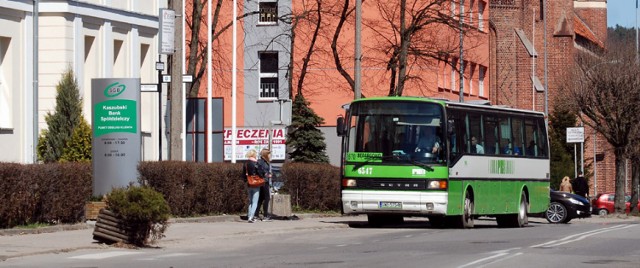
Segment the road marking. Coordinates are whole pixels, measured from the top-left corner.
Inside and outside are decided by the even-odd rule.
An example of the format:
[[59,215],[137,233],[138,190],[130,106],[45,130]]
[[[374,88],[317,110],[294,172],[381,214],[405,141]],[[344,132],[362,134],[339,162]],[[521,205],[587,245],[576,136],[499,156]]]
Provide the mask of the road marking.
[[90,254],[81,255],[70,257],[68,258],[73,259],[82,259],[86,260],[93,259],[97,260],[115,257],[122,256],[138,254],[142,254],[142,252],[119,251],[113,251],[115,252],[109,252]]
[[[488,263],[487,264],[493,263],[513,257],[522,254],[520,253],[510,254],[509,251],[513,250],[517,250],[521,248],[510,248],[512,249],[498,250],[499,251],[488,252],[491,254],[496,254],[494,255],[480,259],[474,261],[460,266],[458,266],[458,268],[469,267],[467,266],[479,267],[475,264],[477,264],[490,260],[498,258],[505,256],[507,257],[499,259],[496,260]],[[507,255],[512,255],[514,256],[509,256]]]
[[589,231],[568,236],[561,239],[555,240],[540,244],[531,246],[531,248],[546,248],[563,245],[569,243],[579,241],[591,236],[611,231],[620,230],[633,227],[637,224],[621,224],[623,225],[618,225],[610,227]]
[[190,256],[197,255],[196,253],[170,253],[168,254],[164,254],[151,257],[143,258],[138,259],[138,260],[145,261],[152,261],[160,259],[173,258]]

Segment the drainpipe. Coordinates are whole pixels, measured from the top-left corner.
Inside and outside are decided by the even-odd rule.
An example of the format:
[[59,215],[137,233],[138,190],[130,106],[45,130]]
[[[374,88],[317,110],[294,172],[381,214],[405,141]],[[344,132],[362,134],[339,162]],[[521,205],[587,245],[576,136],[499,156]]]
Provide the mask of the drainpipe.
[[38,60],[38,52],[39,48],[38,44],[39,34],[38,36],[39,22],[39,0],[34,0],[33,3],[33,142],[32,147],[33,159],[33,163],[37,163],[38,159],[37,155],[38,135],[39,118],[38,109],[38,100],[39,96],[38,91]]

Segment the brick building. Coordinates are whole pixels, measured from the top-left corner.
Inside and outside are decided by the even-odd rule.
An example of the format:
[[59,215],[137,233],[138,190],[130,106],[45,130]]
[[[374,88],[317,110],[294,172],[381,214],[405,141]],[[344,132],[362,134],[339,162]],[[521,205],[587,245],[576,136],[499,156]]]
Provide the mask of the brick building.
[[[545,111],[545,33],[546,35],[546,56],[548,92],[548,112],[552,111],[555,93],[561,90],[561,85],[574,61],[574,55],[580,51],[604,50],[607,37],[607,7],[606,0],[564,0],[546,1],[546,7],[543,0],[490,0],[490,23],[491,31],[490,66],[496,66],[490,69],[491,83],[490,100],[494,104],[539,111]],[[592,129],[585,127],[584,161],[586,166],[593,167],[593,161],[596,154],[604,154],[604,159],[596,163],[596,169],[585,169],[585,173],[590,174],[591,195],[598,193],[614,191],[615,164],[612,149],[601,136],[596,136]]]

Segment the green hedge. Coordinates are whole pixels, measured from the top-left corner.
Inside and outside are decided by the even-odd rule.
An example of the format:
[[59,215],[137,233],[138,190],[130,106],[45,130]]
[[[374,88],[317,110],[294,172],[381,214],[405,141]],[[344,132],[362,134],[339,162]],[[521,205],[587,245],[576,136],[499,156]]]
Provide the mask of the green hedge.
[[[10,228],[15,226],[36,223],[76,223],[84,220],[84,204],[92,198],[92,168],[90,162],[80,163],[70,163],[30,164],[0,163],[0,228]],[[141,183],[149,186],[163,195],[169,206],[174,217],[184,217],[204,215],[231,214],[245,214],[248,206],[248,200],[245,183],[242,177],[242,163],[199,163],[175,161],[163,161],[161,162],[141,162],[138,167]],[[286,163],[281,169],[286,181],[281,191],[291,194],[292,205],[303,210],[340,210],[340,187],[339,168],[324,164]]]
[[23,165],[11,163],[0,163],[0,228],[4,228],[35,223],[75,223],[81,221],[84,214],[84,205],[91,195],[91,163],[60,163],[29,165]]

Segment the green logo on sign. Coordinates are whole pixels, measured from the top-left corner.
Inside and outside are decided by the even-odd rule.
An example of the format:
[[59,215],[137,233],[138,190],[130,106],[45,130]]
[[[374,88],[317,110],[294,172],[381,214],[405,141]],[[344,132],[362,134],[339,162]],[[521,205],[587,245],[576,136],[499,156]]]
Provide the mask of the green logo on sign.
[[104,91],[104,95],[107,97],[115,97],[121,94],[126,90],[126,86],[123,84],[119,84],[121,83],[117,82],[107,86]]

